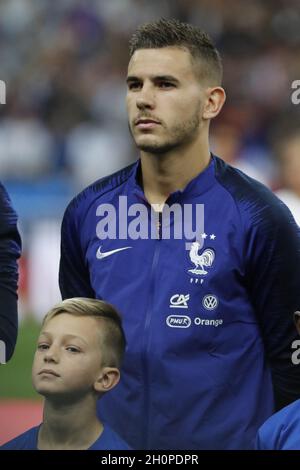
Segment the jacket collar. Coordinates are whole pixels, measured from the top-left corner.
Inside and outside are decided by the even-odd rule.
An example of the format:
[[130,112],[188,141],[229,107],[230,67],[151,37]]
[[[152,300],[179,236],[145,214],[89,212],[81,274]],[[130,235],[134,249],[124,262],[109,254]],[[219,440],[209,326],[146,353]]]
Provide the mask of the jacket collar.
[[[211,153],[211,159],[209,164],[204,171],[203,171],[190,181],[183,190],[178,190],[170,194],[167,201],[174,203],[175,202],[184,202],[184,200],[189,199],[196,196],[200,196],[206,192],[214,185],[215,181],[215,163],[216,157]],[[147,202],[143,189],[141,185],[141,160],[139,159],[134,166],[133,171],[131,178],[131,182],[133,186],[133,193],[140,199]]]

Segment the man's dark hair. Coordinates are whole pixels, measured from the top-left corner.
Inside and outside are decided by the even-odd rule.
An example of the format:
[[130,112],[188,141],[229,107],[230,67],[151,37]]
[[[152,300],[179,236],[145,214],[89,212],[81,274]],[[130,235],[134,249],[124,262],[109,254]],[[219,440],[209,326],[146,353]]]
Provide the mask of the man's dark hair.
[[213,85],[220,85],[222,80],[222,63],[219,53],[213,44],[209,36],[198,28],[190,24],[181,22],[175,19],[159,19],[158,21],[147,23],[140,26],[131,37],[129,44],[130,59],[135,51],[141,49],[151,49],[175,46],[187,49],[190,53],[193,60],[200,66],[200,79],[204,80]]

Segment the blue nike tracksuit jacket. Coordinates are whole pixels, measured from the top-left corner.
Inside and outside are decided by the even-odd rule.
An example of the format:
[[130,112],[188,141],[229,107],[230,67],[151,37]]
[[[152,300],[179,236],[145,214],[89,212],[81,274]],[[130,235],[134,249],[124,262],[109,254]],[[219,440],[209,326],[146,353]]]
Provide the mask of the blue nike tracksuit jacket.
[[[210,165],[181,191],[172,192],[167,201],[167,205],[204,204],[204,225],[194,240],[161,237],[162,228],[169,223],[162,214],[156,239],[148,238],[127,239],[124,235],[124,212],[118,213],[120,197],[128,196],[128,207],[138,203],[144,205],[149,223],[151,210],[140,185],[140,161],[108,177],[100,180],[87,188],[70,203],[63,219],[60,273],[60,286],[63,298],[78,296],[102,298],[115,305],[123,315],[123,323],[128,343],[120,384],[100,400],[100,414],[133,448],[150,449],[253,449],[256,430],[274,411],[274,399],[279,408],[300,396],[300,369],[291,362],[291,343],[296,337],[292,315],[300,306],[300,239],[299,230],[287,208],[267,188],[213,156]],[[111,216],[105,229],[105,207],[116,207],[117,221]],[[111,224],[115,223],[116,234],[121,225],[122,237],[113,237]],[[134,223],[135,217],[129,214],[127,224]],[[103,240],[106,228],[112,238]]]

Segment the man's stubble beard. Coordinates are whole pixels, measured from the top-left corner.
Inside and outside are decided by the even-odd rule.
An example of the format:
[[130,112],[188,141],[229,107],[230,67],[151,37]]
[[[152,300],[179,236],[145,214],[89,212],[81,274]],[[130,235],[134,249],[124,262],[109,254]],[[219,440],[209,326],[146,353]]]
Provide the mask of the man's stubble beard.
[[[135,139],[132,131],[128,123],[129,130],[139,150],[143,151],[147,153],[158,154],[163,154],[168,152],[178,147],[183,146],[188,143],[193,141],[195,138],[199,129],[200,121],[199,114],[200,106],[200,102],[193,116],[187,121],[183,123],[179,123],[175,124],[170,128],[169,133],[169,137],[163,142],[155,142],[147,144],[138,144]],[[165,128],[167,127],[164,124],[161,125]]]

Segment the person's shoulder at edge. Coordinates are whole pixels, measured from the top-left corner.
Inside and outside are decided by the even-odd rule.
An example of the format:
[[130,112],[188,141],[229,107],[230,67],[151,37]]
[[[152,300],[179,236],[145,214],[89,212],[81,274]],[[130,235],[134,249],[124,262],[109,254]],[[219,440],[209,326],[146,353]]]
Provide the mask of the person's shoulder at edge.
[[300,399],[285,407],[273,415],[266,421],[263,424],[258,431],[256,441],[256,450],[300,450]]
[[0,446],[0,450],[37,450],[37,438],[38,434],[39,426],[38,426],[31,428],[11,440]]

